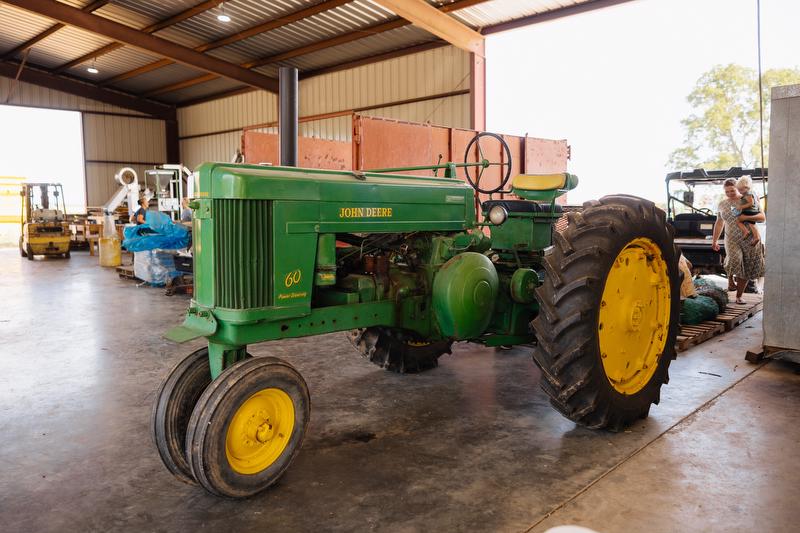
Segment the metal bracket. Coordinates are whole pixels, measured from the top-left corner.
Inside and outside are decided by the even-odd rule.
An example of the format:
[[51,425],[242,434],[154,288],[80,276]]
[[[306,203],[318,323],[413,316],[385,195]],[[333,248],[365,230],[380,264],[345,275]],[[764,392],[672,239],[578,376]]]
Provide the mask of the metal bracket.
[[193,306],[189,308],[184,323],[180,326],[171,329],[164,334],[165,338],[174,342],[181,343],[203,336],[207,337],[212,335],[217,331],[218,324],[212,312],[205,308]]

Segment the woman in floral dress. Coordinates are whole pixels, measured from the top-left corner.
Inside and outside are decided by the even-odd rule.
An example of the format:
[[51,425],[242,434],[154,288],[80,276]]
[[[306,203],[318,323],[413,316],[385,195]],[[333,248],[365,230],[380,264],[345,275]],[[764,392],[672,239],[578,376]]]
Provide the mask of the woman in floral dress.
[[[724,236],[726,258],[724,266],[730,280],[735,280],[736,296],[736,303],[744,303],[742,296],[749,280],[763,277],[765,269],[763,246],[760,242],[754,245],[751,241],[747,241],[737,224],[737,218],[734,210],[738,205],[740,196],[735,186],[736,180],[730,177],[724,183],[725,198],[719,203],[717,217],[713,231],[712,249],[719,251],[718,240],[724,224]],[[761,213],[746,218],[752,222],[765,222],[765,215]]]

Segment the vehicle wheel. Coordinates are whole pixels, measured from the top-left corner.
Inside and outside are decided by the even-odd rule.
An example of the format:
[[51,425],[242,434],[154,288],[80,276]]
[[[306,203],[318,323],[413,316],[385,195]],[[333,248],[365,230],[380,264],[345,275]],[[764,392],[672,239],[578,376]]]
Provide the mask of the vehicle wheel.
[[25,254],[28,260],[32,261],[34,260],[34,256],[32,248],[30,244],[29,243],[26,247],[26,254]]
[[184,454],[188,422],[199,398],[211,381],[210,370],[207,347],[194,352],[177,364],[169,373],[158,390],[151,417],[151,434],[160,456],[167,469],[180,480],[187,483],[195,482]]
[[416,340],[413,336],[400,330],[376,327],[372,327],[347,331],[347,337],[351,343],[361,355],[377,365],[387,370],[398,373],[416,373],[438,367],[438,359],[441,355],[451,353],[452,342],[446,341],[425,342]]
[[19,249],[21,257],[27,257],[27,253],[24,247],[23,246],[23,239],[24,238],[20,237],[19,242]]
[[238,362],[227,369],[206,388],[197,403],[189,421],[186,442],[186,456],[195,479],[210,493],[231,498],[243,498],[256,494],[276,482],[288,467],[299,450],[305,434],[310,415],[310,397],[306,383],[297,371],[287,363],[273,357],[259,357]]
[[587,427],[619,430],[637,419],[647,417],[651,403],[659,403],[661,386],[668,381],[668,366],[676,354],[674,348],[680,312],[678,254],[673,242],[673,233],[665,223],[665,214],[651,202],[632,196],[616,195],[585,203],[583,212],[568,213],[569,225],[563,233],[554,232],[554,248],[545,258],[546,280],[535,292],[540,311],[532,323],[538,342],[532,356],[542,371],[541,385],[556,409],[569,419]]
[[68,251],[64,253],[64,258],[69,259],[71,257],[71,253],[72,252]]

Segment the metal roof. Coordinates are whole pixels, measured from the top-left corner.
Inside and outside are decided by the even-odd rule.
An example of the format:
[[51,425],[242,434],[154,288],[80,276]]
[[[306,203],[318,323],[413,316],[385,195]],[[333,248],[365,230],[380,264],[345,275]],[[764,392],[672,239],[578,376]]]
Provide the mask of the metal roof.
[[[229,0],[223,3],[197,0],[161,0],[157,2],[133,0],[112,0],[105,2],[94,0],[48,0],[53,4],[67,5],[137,30],[176,17],[180,18],[151,34],[156,37],[190,48],[203,47],[200,51],[219,60],[251,68],[246,63],[280,56],[251,70],[273,78],[279,65],[296,66],[302,74],[353,61],[367,61],[372,57],[438,41],[434,35],[401,19],[372,0]],[[129,46],[119,46],[101,54],[98,50],[115,42],[111,37],[67,25],[33,43],[26,59],[26,66],[56,76],[63,76],[139,96],[172,84],[206,75],[207,71],[192,65],[173,63],[141,72],[135,71],[162,59],[153,50],[145,51]],[[616,4],[625,0],[427,0],[437,8],[462,3],[465,7],[449,11],[450,16],[480,32],[544,15],[564,12],[568,15],[571,9]],[[58,22],[52,11],[39,11],[26,5],[15,6],[0,0],[0,66],[6,62],[6,72],[23,59],[24,52],[8,53],[31,39],[35,39]],[[149,99],[167,104],[180,104],[242,87],[242,81],[224,77],[196,83],[191,82],[185,87],[156,94]],[[251,28],[272,21],[275,28],[243,38],[235,37]],[[315,11],[309,16],[296,20],[288,20],[296,12],[308,9]],[[87,59],[60,72],[53,71],[88,54]],[[232,18],[229,23],[221,23],[216,17],[223,11]],[[124,74],[126,78],[106,85],[103,81]],[[206,46],[222,39],[232,40],[221,46]],[[326,44],[330,39],[343,39],[348,42]],[[100,73],[92,74],[86,70],[92,64]],[[192,8],[191,16],[181,14]],[[92,3],[97,9],[86,9]]]

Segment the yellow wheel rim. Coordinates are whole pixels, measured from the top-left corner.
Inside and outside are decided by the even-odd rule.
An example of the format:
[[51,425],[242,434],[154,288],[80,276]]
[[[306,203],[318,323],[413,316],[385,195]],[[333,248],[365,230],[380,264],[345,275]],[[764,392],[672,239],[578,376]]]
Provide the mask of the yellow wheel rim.
[[267,468],[277,460],[285,449],[293,432],[295,417],[294,405],[289,395],[281,389],[267,388],[252,395],[238,408],[229,425],[226,437],[226,454],[228,462],[234,471],[241,474],[255,474]]
[[617,256],[607,276],[601,302],[598,323],[599,344],[604,371],[612,386],[620,393],[630,395],[639,392],[652,378],[664,349],[668,334],[670,318],[671,288],[666,264],[657,245],[648,238],[638,238],[629,242]]
[[408,340],[404,342],[409,346],[414,347],[423,347],[428,346],[432,343],[424,341],[418,341]]

